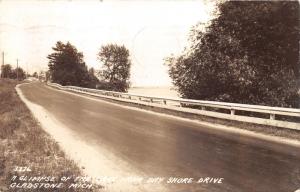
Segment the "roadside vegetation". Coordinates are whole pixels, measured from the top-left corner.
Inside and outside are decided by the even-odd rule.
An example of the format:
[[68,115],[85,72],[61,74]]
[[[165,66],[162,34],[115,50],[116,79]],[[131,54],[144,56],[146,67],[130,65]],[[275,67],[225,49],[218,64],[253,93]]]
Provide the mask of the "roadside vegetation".
[[102,64],[102,68],[99,72],[99,74],[101,81],[98,88],[112,91],[127,92],[128,89],[130,84],[129,79],[130,77],[131,61],[129,57],[129,51],[124,45],[120,46],[116,44],[107,44],[109,45],[102,46],[98,54],[98,59]]
[[228,102],[296,108],[300,107],[299,82],[300,82],[299,43],[299,1],[225,1],[219,3],[215,18],[208,24],[198,24],[192,28],[190,38],[190,44],[181,55],[173,56],[166,58],[166,63],[169,67],[169,74],[182,97],[185,98]]
[[1,65],[1,78],[8,78],[13,79],[24,80],[26,78],[26,74],[24,70],[21,67],[13,68],[12,67],[10,64],[4,64],[6,65]]
[[110,44],[102,46],[98,54],[97,53],[98,58],[101,63],[101,69],[97,72],[92,68],[88,69],[87,65],[85,64],[84,59],[83,53],[78,51],[76,47],[69,42],[65,43],[58,41],[53,49],[53,53],[49,54],[47,58],[49,59],[48,68],[49,66],[49,75],[52,82],[57,83],[63,85],[68,85],[84,87],[89,88],[96,88],[100,89],[117,91],[126,92],[129,86],[130,69],[131,65],[131,61],[129,57],[129,51],[124,45],[120,46],[116,44]]
[[68,42],[65,44],[60,41],[59,40],[53,48],[52,48],[54,52],[47,56],[49,60],[49,64],[48,64],[52,82],[61,84],[62,85],[68,85],[85,87],[90,88],[95,88],[96,84],[97,84],[98,80],[93,74],[89,73],[88,69],[84,61],[83,53],[78,51],[75,46]]
[[[15,90],[15,86],[19,83],[15,80],[5,79],[0,79],[0,191],[65,191],[99,191],[99,187],[93,186],[92,189],[81,189],[67,188],[51,190],[42,188],[38,189],[18,189],[10,189],[9,185],[14,182],[11,180],[13,176],[18,176],[25,175],[29,177],[34,176],[52,176],[58,179],[64,176],[72,176],[72,179],[65,183],[68,185],[74,182],[74,176],[83,176],[81,169],[71,160],[66,157],[65,153],[61,150],[56,142],[39,126],[38,122],[34,119],[29,110],[20,99]],[[20,172],[13,171],[17,166],[24,167],[29,167],[31,171]]]

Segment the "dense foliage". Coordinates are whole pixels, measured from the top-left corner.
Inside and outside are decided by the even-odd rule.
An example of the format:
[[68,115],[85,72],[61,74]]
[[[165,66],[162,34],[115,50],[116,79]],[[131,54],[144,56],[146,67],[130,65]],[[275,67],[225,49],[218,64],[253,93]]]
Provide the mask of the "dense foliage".
[[6,64],[1,66],[1,76],[2,78],[6,78],[22,80],[26,78],[26,75],[24,70],[20,67],[13,69],[11,65],[10,64]]
[[130,82],[129,81],[130,75],[131,61],[129,57],[129,51],[125,46],[121,46],[114,44],[107,44],[109,45],[102,46],[99,53],[98,54],[98,58],[103,65],[102,66],[102,70],[100,71],[100,75],[102,80],[98,88],[102,89],[125,92],[129,87]]
[[200,25],[194,27],[191,34],[191,44],[182,55],[175,57],[173,56],[166,59],[166,62],[169,67],[169,74],[178,90],[184,98],[200,99],[253,104],[258,104],[274,106],[299,107],[299,32],[299,2],[295,1],[227,1],[218,5],[218,14],[205,29]]
[[65,44],[59,41],[58,40],[55,47],[51,48],[55,51],[52,54],[48,55],[49,63],[48,65],[51,78],[53,82],[58,83],[62,85],[69,85],[86,87],[95,88],[98,80],[93,74],[89,73],[86,65],[83,59],[83,54],[76,49],[73,45],[68,42]]

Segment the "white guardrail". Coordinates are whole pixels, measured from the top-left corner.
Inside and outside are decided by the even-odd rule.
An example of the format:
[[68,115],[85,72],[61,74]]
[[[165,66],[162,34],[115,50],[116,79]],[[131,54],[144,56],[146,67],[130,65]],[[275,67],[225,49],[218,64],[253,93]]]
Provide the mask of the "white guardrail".
[[[77,92],[99,97],[107,98],[129,102],[143,104],[150,106],[163,108],[177,111],[200,115],[208,116],[218,118],[238,121],[257,124],[273,126],[278,127],[291,129],[300,130],[300,123],[292,121],[292,118],[296,118],[300,119],[300,109],[288,108],[274,107],[255,105],[242,104],[211,101],[195,100],[187,99],[167,98],[161,97],[154,97],[143,95],[131,94],[119,92],[108,91],[95,89],[85,88],[73,86],[64,86],[54,83],[46,83],[50,86],[63,90]],[[236,114],[240,111],[249,112],[260,114],[264,114],[267,115],[267,118],[250,116],[249,114]],[[279,120],[275,117],[279,115],[282,117],[289,117],[285,120]],[[188,106],[198,106],[201,108],[197,109],[189,108]],[[223,109],[221,112],[212,110],[210,109]]]

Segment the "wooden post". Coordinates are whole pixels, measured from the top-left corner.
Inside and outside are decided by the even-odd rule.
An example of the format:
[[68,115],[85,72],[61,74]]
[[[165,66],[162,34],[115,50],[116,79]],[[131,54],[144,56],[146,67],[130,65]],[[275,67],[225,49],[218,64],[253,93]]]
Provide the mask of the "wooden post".
[[235,110],[234,109],[230,109],[231,115],[235,115]]
[[275,114],[270,114],[270,120],[275,120]]

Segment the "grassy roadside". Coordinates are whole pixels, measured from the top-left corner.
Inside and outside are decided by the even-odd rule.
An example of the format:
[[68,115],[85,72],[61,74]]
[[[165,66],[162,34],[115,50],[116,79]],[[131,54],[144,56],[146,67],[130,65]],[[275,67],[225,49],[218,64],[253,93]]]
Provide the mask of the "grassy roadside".
[[[57,143],[39,126],[38,122],[34,119],[29,110],[20,99],[15,91],[16,81],[4,79],[0,79],[0,192],[5,191],[88,191],[99,191],[101,187],[93,186],[89,189],[82,187],[87,186],[67,188],[73,183],[77,183],[73,180],[78,176],[83,176],[81,169],[71,160],[67,158],[63,151],[59,147]],[[38,188],[31,187],[30,190],[27,186],[20,189],[10,187],[12,183],[17,182],[22,184],[29,183],[29,181],[18,181],[20,176],[35,177],[41,176],[54,177],[54,181],[48,181],[30,182],[38,186]],[[54,184],[63,183],[61,188],[40,187],[41,182],[42,183]],[[63,182],[60,179],[64,176],[69,176],[72,178]],[[26,170],[21,170],[21,167],[28,167],[32,171]],[[12,181],[13,176],[17,176],[16,180]],[[16,167],[19,167],[17,172],[15,171]],[[88,183],[80,183],[84,185]]]

